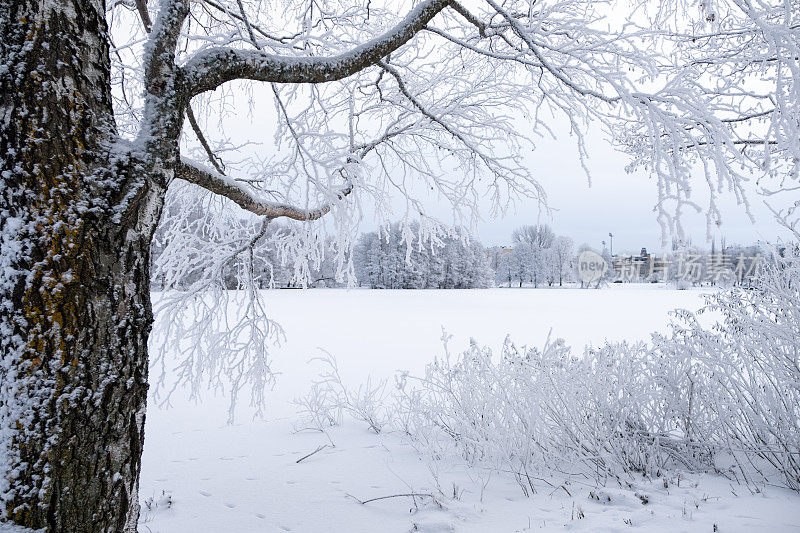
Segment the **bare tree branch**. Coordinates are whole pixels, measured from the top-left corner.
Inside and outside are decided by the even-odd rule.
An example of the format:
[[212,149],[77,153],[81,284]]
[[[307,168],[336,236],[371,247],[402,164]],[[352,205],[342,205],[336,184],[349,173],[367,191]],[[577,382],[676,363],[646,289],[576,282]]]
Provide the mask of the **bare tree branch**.
[[540,62],[536,62],[526,58],[524,54],[518,52],[514,55],[508,54],[503,54],[490,50],[480,48],[470,43],[456,37],[440,29],[433,27],[427,27],[425,30],[441,37],[461,47],[481,55],[494,59],[505,61],[513,61],[528,66],[541,69],[543,66]]
[[471,24],[475,26],[478,30],[480,36],[485,37],[488,35],[486,33],[487,25],[482,22],[459,2],[454,0],[450,6],[463,17]]
[[146,0],[136,0],[136,7],[144,27],[147,33],[150,33],[152,26],[152,21],[149,15],[147,8],[147,4]]
[[186,114],[189,121],[190,125],[207,155],[210,162],[219,174],[224,174],[224,167],[220,158],[213,152],[198,123],[195,116],[190,103],[186,108]]
[[236,0],[240,11],[241,19],[244,23],[248,33],[249,38],[254,47],[258,49],[261,49],[256,40],[255,35],[246,14],[244,7],[241,0]]

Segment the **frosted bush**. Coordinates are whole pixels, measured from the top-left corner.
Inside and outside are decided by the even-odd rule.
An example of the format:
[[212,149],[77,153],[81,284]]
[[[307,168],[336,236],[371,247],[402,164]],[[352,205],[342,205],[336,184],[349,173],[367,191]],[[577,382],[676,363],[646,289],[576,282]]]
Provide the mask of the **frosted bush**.
[[683,325],[675,328],[673,336],[662,340],[662,345],[696,361],[706,385],[700,399],[703,408],[708,410],[714,423],[711,433],[715,446],[726,451],[734,459],[736,473],[741,474],[747,481],[778,480],[794,490],[800,490],[800,264],[796,255],[785,258],[778,257],[766,264],[759,282],[752,289],[736,289],[715,294],[709,298],[706,310],[720,313],[723,319],[712,329],[703,328],[691,313],[682,313]]
[[[586,392],[576,407],[585,410],[573,433],[583,432],[583,440],[597,446],[597,454],[611,472],[617,465],[625,472],[641,472],[648,475],[658,475],[666,469],[678,467],[692,471],[705,470],[711,468],[712,452],[704,443],[708,424],[697,404],[697,397],[704,387],[698,378],[698,370],[695,362],[661,343],[661,338],[654,335],[652,344],[626,342],[607,344],[598,349],[587,348],[583,358],[575,363],[573,370],[574,378],[564,377],[567,382],[571,381]],[[564,409],[571,407],[565,403]]]
[[327,427],[339,425],[344,411],[356,419],[365,422],[374,433],[379,434],[391,419],[386,379],[374,384],[369,379],[354,390],[344,384],[335,356],[325,352],[324,356],[313,359],[324,364],[326,369],[312,385],[311,391],[303,397],[294,400],[294,404],[298,406],[301,417],[301,425],[303,429],[313,429],[324,432]]
[[443,457],[454,452],[472,464],[478,463],[511,472],[526,478],[533,473],[583,472],[601,482],[635,472],[656,476],[667,468],[678,467],[694,470],[711,468],[711,451],[693,440],[693,399],[683,392],[693,378],[692,362],[670,363],[670,354],[655,351],[643,343],[607,345],[599,349],[587,349],[583,357],[575,357],[563,341],[547,342],[543,349],[521,348],[506,340],[498,357],[473,342],[468,350],[453,359],[445,348],[445,356],[428,366],[424,377],[403,388],[398,413],[406,413],[404,429],[420,447],[435,457]]

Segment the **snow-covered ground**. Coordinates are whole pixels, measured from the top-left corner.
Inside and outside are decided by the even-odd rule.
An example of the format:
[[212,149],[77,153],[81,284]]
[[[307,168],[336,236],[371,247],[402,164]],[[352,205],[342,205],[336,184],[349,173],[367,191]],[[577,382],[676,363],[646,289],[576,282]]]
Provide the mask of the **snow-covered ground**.
[[[669,322],[668,311],[676,307],[695,309],[701,305],[701,291],[674,291],[650,285],[616,285],[604,290],[508,289],[429,291],[313,290],[273,291],[269,296],[274,316],[286,329],[287,343],[275,350],[273,371],[281,372],[264,419],[254,419],[245,405],[238,410],[236,424],[226,425],[228,399],[208,393],[197,404],[178,392],[170,409],[149,408],[141,485],[142,532],[204,532],[319,531],[376,532],[433,531],[626,530],[632,527],[645,531],[800,531],[800,495],[769,486],[756,493],[715,475],[668,476],[655,482],[633,480],[631,488],[597,487],[583,479],[534,481],[537,492],[526,498],[512,477],[466,468],[460,463],[427,462],[397,433],[374,435],[365,425],[349,419],[326,435],[301,430],[292,399],[306,393],[322,365],[308,361],[325,349],[336,357],[346,383],[356,385],[370,375],[374,378],[390,377],[397,369],[419,374],[441,349],[442,326],[452,335],[451,351],[461,351],[473,336],[480,344],[498,347],[508,333],[517,344],[542,345],[550,332],[577,347],[609,340],[645,339],[652,330],[664,330]],[[431,494],[415,498],[397,495],[409,493]],[[308,458],[297,461],[321,446],[325,447]],[[363,504],[366,499],[393,496]]]

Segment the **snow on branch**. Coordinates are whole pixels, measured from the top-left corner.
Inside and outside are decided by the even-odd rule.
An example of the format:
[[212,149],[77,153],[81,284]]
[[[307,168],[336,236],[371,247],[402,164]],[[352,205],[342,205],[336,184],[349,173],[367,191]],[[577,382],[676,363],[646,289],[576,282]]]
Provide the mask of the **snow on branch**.
[[[264,216],[271,219],[283,217],[301,221],[310,221],[317,220],[331,211],[331,204],[325,204],[313,209],[305,209],[287,204],[269,201],[259,197],[257,193],[249,187],[226,176],[208,169],[203,169],[195,163],[184,158],[181,162],[177,173],[177,177],[201,187],[211,192],[228,198],[244,209],[257,215]],[[348,185],[337,194],[339,201],[351,193],[353,189],[352,185]]]
[[343,79],[365,69],[399,48],[425,27],[430,20],[450,4],[450,0],[426,0],[411,10],[403,20],[386,33],[347,52],[329,57],[289,57],[272,54],[257,50],[243,50],[226,47],[216,47],[199,52],[190,58],[183,67],[186,90],[190,96],[213,90],[223,83],[238,79],[246,79],[277,83],[321,83]]

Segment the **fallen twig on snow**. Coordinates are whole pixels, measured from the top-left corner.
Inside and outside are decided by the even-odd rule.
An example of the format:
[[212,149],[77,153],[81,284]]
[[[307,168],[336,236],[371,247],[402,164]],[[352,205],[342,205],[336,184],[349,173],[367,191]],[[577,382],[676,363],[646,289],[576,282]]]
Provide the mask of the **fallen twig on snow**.
[[316,449],[310,453],[300,458],[295,462],[298,463],[312,456],[322,450],[329,446],[326,444],[322,444],[324,445],[321,445]]

